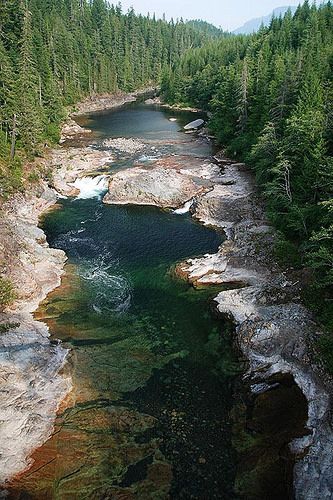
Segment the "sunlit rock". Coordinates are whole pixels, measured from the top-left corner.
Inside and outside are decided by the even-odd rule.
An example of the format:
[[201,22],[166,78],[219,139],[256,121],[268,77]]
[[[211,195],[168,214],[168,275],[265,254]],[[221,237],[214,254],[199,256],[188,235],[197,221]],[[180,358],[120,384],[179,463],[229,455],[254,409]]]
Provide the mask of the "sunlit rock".
[[103,200],[105,204],[125,204],[148,205],[158,206],[164,208],[177,208],[182,206],[188,201],[194,197],[208,190],[188,176],[183,175],[172,169],[156,168],[152,169],[134,168],[119,172],[112,177],[109,184],[109,191],[105,196]]

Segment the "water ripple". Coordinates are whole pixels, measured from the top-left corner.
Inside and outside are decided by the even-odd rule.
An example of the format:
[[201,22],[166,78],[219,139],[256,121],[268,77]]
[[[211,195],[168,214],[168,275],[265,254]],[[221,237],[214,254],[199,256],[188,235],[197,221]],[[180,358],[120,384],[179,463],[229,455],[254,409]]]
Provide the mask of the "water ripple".
[[59,236],[54,242],[54,246],[62,249],[73,258],[74,256],[77,267],[77,273],[82,279],[86,286],[88,292],[90,308],[97,314],[101,314],[105,311],[109,311],[122,313],[128,310],[131,304],[132,292],[132,286],[124,271],[122,270],[118,259],[114,257],[110,251],[103,245],[99,244],[92,237],[85,237],[81,228],[69,231]]
[[131,285],[127,277],[123,274],[118,261],[110,256],[109,252],[107,252],[97,258],[91,259],[81,259],[78,268],[78,275],[88,284],[91,299],[90,302],[91,307],[97,314],[101,314],[105,311],[124,312],[130,307],[131,301]]

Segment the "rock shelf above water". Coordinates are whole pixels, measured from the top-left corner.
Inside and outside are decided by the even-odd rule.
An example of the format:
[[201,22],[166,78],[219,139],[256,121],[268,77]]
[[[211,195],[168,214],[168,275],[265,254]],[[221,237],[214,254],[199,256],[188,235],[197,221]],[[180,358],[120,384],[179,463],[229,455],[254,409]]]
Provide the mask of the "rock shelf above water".
[[55,193],[43,183],[36,193],[32,193],[28,196],[19,195],[2,207],[6,214],[0,223],[1,242],[0,249],[6,263],[6,271],[17,289],[19,295],[14,305],[4,313],[0,313],[0,322],[8,325],[8,331],[0,335],[0,356],[1,376],[0,409],[1,420],[0,429],[0,484],[14,474],[20,472],[30,464],[29,457],[33,449],[43,444],[53,431],[54,416],[61,401],[70,389],[71,385],[70,378],[61,374],[68,351],[59,345],[50,346],[48,326],[33,319],[32,313],[49,292],[59,285],[66,257],[62,250],[52,249],[48,246],[44,232],[37,227],[39,214],[54,204],[56,200]]
[[145,169],[137,167],[119,172],[110,179],[109,186],[109,190],[102,201],[107,204],[129,204],[158,206],[164,208],[179,208],[186,202],[192,198],[208,191],[212,186],[203,186],[194,181],[196,180],[187,175],[183,175],[175,169],[160,168]]
[[44,160],[45,167],[52,170],[52,177],[49,184],[60,194],[64,196],[76,196],[80,191],[73,185],[78,177],[84,176],[92,172],[96,174],[97,171],[113,161],[110,151],[102,150],[97,150],[90,147],[82,147],[78,148],[66,148],[53,150],[51,155]]
[[[307,399],[308,405],[308,435],[289,444],[299,459],[294,470],[294,484],[297,498],[331,498],[324,493],[333,490],[333,479],[331,474],[333,437],[329,412],[329,389],[318,379],[316,366],[311,357],[308,341],[318,335],[318,329],[309,313],[300,302],[300,290],[298,281],[288,276],[276,265],[272,254],[275,238],[274,232],[267,222],[264,210],[257,198],[253,178],[244,164],[234,164],[226,159],[218,162],[220,166],[210,164],[194,165],[183,168],[178,167],[176,158],[169,165],[165,164],[163,169],[157,161],[154,167],[146,170],[139,168],[123,171],[115,175],[110,182],[109,191],[104,200],[107,203],[153,204],[162,207],[177,207],[192,197],[194,201],[191,211],[194,216],[205,224],[223,228],[228,238],[216,254],[189,260],[177,267],[178,274],[185,277],[196,286],[227,285],[229,289],[221,292],[215,299],[218,311],[235,322],[238,342],[249,363],[248,374],[255,383],[263,383],[275,374],[290,374]],[[318,482],[308,481],[308,470],[311,477],[318,477]],[[198,180],[205,183],[205,187],[197,188]]]
[[193,215],[204,223],[223,228],[228,238],[216,254],[190,260],[178,266],[178,273],[196,285],[227,284],[229,289],[219,293],[215,300],[219,312],[234,321],[239,346],[249,363],[248,374],[254,382],[263,383],[275,374],[290,374],[307,399],[308,405],[308,435],[291,442],[290,446],[298,458],[294,470],[294,484],[296,499],[317,498],[331,498],[329,491],[333,491],[332,458],[333,437],[330,413],[330,386],[318,377],[319,369],[313,359],[309,344],[320,332],[311,315],[300,302],[300,285],[298,280],[284,272],[275,264],[272,252],[275,238],[274,232],[267,222],[263,208],[258,201],[252,178],[243,164],[232,164],[225,159],[223,176],[227,179],[226,183],[221,182],[210,191],[197,199]]

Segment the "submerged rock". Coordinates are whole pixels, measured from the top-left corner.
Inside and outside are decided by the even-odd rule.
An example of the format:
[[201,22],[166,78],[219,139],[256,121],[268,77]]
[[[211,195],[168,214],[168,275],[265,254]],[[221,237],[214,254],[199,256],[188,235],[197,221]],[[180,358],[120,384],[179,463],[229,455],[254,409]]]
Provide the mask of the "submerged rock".
[[104,140],[103,145],[105,147],[111,148],[122,152],[134,154],[145,149],[146,145],[137,139],[117,138],[115,139],[108,139]]

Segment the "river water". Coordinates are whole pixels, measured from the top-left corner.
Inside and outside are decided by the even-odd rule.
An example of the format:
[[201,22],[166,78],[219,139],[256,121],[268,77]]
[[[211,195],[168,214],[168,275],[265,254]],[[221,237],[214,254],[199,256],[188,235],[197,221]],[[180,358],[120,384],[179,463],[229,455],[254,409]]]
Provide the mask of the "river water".
[[[49,295],[35,316],[49,324],[54,343],[60,339],[71,351],[69,367],[74,385],[73,392],[58,413],[55,435],[33,455],[35,463],[17,482],[13,491],[19,498],[174,499],[232,499],[235,474],[235,453],[232,447],[230,413],[239,364],[231,346],[232,340],[226,324],[216,317],[211,303],[217,289],[212,288],[196,290],[175,276],[173,270],[176,263],[190,257],[215,252],[223,240],[223,233],[195,222],[188,213],[177,214],[152,207],[106,206],[102,202],[105,185],[102,177],[97,180],[85,179],[81,196],[74,199],[60,199],[58,208],[45,216],[42,223],[50,246],[65,250],[69,258],[61,287]],[[81,119],[81,123],[93,130],[94,147],[100,147],[104,139],[115,137],[136,138],[144,142],[144,147],[135,153],[113,152],[115,160],[101,173],[105,174],[138,164],[167,159],[181,163],[204,161],[212,152],[210,143],[183,133],[183,125],[198,116],[135,103],[109,112],[97,113]]]

